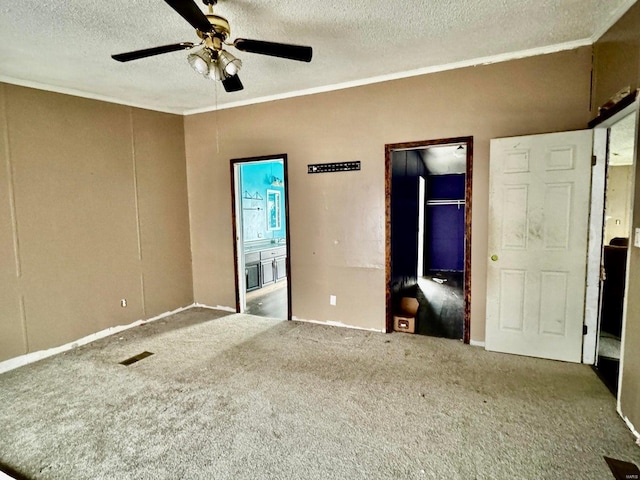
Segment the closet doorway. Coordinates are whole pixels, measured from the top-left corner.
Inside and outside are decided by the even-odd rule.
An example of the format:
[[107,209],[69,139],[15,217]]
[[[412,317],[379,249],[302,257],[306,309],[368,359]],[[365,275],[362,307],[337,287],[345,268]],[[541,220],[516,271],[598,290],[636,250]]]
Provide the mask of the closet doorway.
[[415,333],[463,340],[469,344],[470,336],[471,197],[473,142],[472,136],[447,139],[386,145],[387,219],[387,331],[393,330],[393,318],[403,297],[418,298],[419,306],[415,322]]
[[231,160],[231,171],[236,297],[236,311],[264,317],[282,319],[291,319],[290,269],[289,264],[289,228],[287,174],[287,155],[278,155]]

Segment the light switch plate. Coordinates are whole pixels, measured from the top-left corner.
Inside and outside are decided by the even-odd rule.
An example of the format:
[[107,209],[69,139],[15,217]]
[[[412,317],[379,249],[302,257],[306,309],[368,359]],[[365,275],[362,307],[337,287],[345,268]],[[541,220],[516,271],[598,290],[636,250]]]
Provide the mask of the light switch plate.
[[635,228],[634,242],[634,246],[640,248],[640,228]]

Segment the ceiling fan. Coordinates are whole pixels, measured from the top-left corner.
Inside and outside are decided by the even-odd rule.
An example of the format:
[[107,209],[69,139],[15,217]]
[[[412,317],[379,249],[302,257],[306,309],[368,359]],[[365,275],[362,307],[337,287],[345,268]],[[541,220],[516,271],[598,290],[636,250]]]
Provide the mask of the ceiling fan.
[[188,22],[194,28],[201,42],[197,44],[190,42],[183,42],[113,55],[112,58],[120,62],[126,62],[156,55],[182,50],[195,49],[188,56],[189,63],[197,72],[210,79],[222,81],[225,91],[230,92],[238,91],[244,88],[238,76],[238,72],[242,65],[241,61],[222,47],[227,46],[232,46],[241,51],[307,62],[311,62],[312,54],[312,47],[238,38],[229,44],[230,30],[229,22],[223,17],[213,14],[213,6],[217,4],[217,0],[203,0],[204,4],[208,6],[208,14],[203,13],[193,0],[163,0]]

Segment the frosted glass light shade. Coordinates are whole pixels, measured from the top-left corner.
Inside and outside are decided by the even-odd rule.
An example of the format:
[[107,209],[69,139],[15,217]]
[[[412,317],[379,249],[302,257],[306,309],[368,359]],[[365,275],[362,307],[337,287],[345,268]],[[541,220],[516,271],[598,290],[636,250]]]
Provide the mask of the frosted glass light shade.
[[220,81],[226,78],[226,77],[225,73],[221,70],[219,63],[215,61],[211,63],[209,71],[207,77],[212,80]]
[[188,55],[188,61],[194,70],[203,75],[206,76],[209,74],[211,61],[211,57],[209,53],[206,49],[202,49]]
[[239,71],[242,65],[242,61],[226,51],[223,50],[218,53],[218,63],[220,68],[224,71],[225,75],[229,77],[236,75]]

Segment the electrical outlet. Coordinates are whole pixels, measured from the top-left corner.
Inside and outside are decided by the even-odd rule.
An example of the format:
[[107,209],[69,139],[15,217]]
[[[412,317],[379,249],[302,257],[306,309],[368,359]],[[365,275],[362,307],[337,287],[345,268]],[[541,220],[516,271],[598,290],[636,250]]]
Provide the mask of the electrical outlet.
[[123,308],[127,306],[127,300],[122,298],[120,303]]
[[636,247],[640,247],[640,228],[635,228],[634,245]]
[[335,306],[336,306],[337,302],[337,299],[335,295],[330,295],[330,305]]

